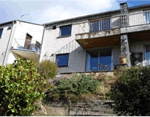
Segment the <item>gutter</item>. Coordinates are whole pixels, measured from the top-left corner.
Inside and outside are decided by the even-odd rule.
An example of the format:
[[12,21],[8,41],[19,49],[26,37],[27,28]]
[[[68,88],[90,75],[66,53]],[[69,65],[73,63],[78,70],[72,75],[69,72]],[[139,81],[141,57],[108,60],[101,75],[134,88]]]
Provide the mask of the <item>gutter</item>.
[[12,34],[14,27],[15,21],[12,21],[13,24],[10,35],[9,34],[9,39],[7,45],[4,58],[3,57],[3,61],[2,65],[6,64],[5,63],[6,58],[8,51],[9,46]]

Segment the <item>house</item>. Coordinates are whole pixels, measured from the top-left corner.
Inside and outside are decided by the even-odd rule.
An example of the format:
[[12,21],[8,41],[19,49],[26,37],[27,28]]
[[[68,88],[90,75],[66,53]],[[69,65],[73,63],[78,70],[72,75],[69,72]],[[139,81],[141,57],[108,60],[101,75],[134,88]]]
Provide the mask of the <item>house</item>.
[[3,23],[0,24],[0,65],[4,65],[12,63],[18,58],[30,59],[36,61],[38,61],[40,56],[42,39],[44,28],[44,26],[40,24],[36,24],[34,23],[17,20],[13,20],[15,21],[11,21]]
[[[128,7],[126,3],[121,3],[120,6],[121,8],[118,10],[100,13],[84,16],[74,18],[60,21],[52,22],[44,24],[45,26],[45,30],[42,48],[41,52],[40,61],[45,59],[49,59],[57,63],[59,70],[59,74],[65,74],[77,72],[96,72],[103,71],[112,72],[116,67],[121,66],[126,66],[126,67],[142,65],[142,66],[150,64],[150,10],[150,5],[144,5],[133,7]],[[128,62],[125,64],[121,64],[120,58],[124,58]]]
[[[126,3],[120,3],[120,9],[117,10],[100,13],[84,16],[69,19],[53,22],[43,24],[43,25],[17,20],[0,24],[0,58],[0,64],[8,64],[13,62],[17,58],[21,57],[26,59],[37,60],[42,61],[46,59],[56,62],[59,68],[59,74],[67,74],[77,72],[81,73],[84,72],[90,73],[91,72],[102,72],[104,71],[108,73],[113,71],[116,68],[120,66],[128,67],[135,66],[144,66],[150,64],[150,5],[144,5],[133,7],[128,7]],[[120,61],[121,57],[124,63]]]

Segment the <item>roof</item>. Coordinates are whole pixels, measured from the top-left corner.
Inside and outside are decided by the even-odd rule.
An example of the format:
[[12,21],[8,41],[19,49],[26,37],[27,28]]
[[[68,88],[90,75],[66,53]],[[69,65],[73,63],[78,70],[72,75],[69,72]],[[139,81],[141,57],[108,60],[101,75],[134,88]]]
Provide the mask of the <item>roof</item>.
[[29,22],[21,20],[11,20],[13,21],[3,22],[5,23],[0,23],[0,27],[1,26],[13,23],[14,22],[18,21],[31,24],[43,26],[44,25],[40,24]]
[[5,23],[0,23],[0,27],[1,26],[5,25],[10,24],[16,21],[17,20],[11,20],[13,21],[3,22]]
[[[114,10],[105,12],[97,13],[88,15],[76,17],[63,20],[51,22],[43,24],[44,25],[46,26],[51,25],[55,25],[61,23],[73,21],[77,20],[88,19],[92,17],[103,15],[105,15],[115,13],[120,12],[120,9],[116,10]],[[134,10],[147,7],[150,7],[150,4],[143,4],[145,5],[141,5],[127,8],[130,10]],[[123,4],[122,2],[121,4]]]

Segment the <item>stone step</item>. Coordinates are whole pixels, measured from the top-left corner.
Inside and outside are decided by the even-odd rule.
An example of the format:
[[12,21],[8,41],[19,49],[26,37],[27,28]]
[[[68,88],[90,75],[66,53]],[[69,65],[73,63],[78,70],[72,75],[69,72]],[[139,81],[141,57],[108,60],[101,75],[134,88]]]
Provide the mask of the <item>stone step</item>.
[[116,114],[109,113],[97,112],[88,112],[80,111],[77,113],[73,111],[71,111],[70,114],[72,116],[84,116],[82,115],[87,116],[115,116]]

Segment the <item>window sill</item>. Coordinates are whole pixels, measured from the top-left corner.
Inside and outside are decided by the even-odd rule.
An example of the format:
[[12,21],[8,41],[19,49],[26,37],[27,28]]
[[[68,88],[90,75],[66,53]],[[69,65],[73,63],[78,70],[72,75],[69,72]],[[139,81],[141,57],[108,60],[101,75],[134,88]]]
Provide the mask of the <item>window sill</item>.
[[66,36],[61,36],[57,37],[57,39],[60,38],[64,38],[72,36],[70,35],[64,35]]
[[66,66],[58,66],[58,68],[69,67],[68,65]]

